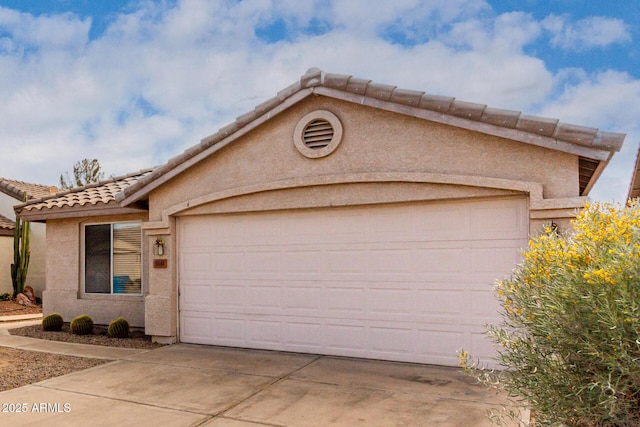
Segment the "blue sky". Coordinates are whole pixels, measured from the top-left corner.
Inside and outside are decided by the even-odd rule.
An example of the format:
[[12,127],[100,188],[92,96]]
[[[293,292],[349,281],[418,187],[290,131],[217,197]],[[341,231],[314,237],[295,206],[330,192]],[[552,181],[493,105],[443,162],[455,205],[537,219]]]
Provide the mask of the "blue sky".
[[312,67],[464,100],[627,134],[624,149],[616,155],[590,195],[595,200],[622,201],[626,194],[640,135],[640,0],[611,1],[599,0],[407,0],[383,1],[363,0],[199,1],[0,0],[0,97],[0,147],[13,155],[0,157],[0,176],[55,185],[59,176],[81,158],[98,158],[107,174],[118,175],[163,163],[287,86]]

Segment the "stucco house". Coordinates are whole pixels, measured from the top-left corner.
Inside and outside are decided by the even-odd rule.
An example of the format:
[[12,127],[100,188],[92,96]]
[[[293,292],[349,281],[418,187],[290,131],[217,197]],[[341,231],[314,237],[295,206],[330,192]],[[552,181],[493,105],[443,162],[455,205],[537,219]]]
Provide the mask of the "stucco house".
[[[11,273],[11,265],[13,261],[13,239],[15,227],[15,217],[14,206],[23,203],[26,193],[30,201],[53,195],[58,191],[57,187],[29,183],[4,178],[0,178],[0,294],[13,292]],[[27,284],[33,288],[37,297],[41,297],[45,288],[46,244],[46,224],[36,223],[31,225],[31,233],[30,244],[31,252],[29,268],[27,279]]]
[[449,365],[456,365],[456,350],[462,347],[485,358],[494,355],[482,325],[500,320],[491,284],[512,271],[529,236],[552,222],[565,229],[614,153],[622,147],[623,135],[382,84],[358,78],[311,69],[295,83],[162,166],[20,205],[17,210],[23,219],[46,222],[48,247],[44,313],[60,312],[66,321],[85,312],[102,324],[122,315],[157,340],[328,354]]

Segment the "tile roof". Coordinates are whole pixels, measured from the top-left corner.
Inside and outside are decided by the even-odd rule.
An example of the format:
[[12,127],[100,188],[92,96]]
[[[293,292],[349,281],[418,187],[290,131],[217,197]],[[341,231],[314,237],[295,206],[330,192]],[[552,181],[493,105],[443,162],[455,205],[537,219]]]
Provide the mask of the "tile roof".
[[603,131],[593,128],[564,123],[556,119],[526,115],[518,111],[498,109],[475,103],[461,101],[454,98],[427,94],[423,92],[398,88],[347,75],[326,73],[313,67],[295,83],[282,90],[274,97],[258,105],[252,111],[240,116],[232,123],[222,128],[216,133],[202,139],[200,143],[186,150],[124,190],[117,198],[123,205],[144,199],[148,192],[180,173],[192,164],[201,160],[213,152],[220,146],[228,143],[294,104],[312,94],[327,96],[376,108],[380,108],[433,121],[579,155],[581,159],[593,159],[598,167],[584,161],[584,174],[580,178],[580,193],[586,195],[613,154],[619,151],[625,138],[624,134]]
[[61,190],[54,186],[48,186],[1,178],[0,179],[0,191],[22,202],[24,198],[25,193],[27,193],[30,199],[37,199],[49,196],[57,193]]
[[46,196],[39,199],[31,200],[25,204],[16,206],[16,212],[44,210],[58,208],[65,208],[89,205],[97,205],[102,204],[106,205],[115,201],[116,194],[122,191],[129,186],[135,183],[140,179],[150,173],[153,169],[148,169],[123,176],[112,178],[84,186],[75,188],[52,195]]
[[13,235],[15,227],[15,221],[12,220],[2,215],[0,215],[0,236],[7,235]]

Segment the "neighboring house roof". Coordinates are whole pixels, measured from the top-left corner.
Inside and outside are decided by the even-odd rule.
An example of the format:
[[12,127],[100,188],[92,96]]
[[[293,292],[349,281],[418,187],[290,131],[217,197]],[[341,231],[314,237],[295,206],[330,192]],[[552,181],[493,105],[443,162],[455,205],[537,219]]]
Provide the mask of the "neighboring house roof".
[[423,92],[403,89],[347,75],[325,73],[313,67],[295,83],[279,92],[276,96],[260,104],[252,111],[238,117],[235,122],[222,128],[216,133],[201,140],[199,144],[183,152],[124,190],[117,198],[124,205],[144,199],[152,190],[246,133],[312,94],[330,97],[466,129],[574,154],[579,155],[579,173],[580,195],[587,195],[604,168],[615,152],[619,151],[625,138],[624,134],[600,131],[598,129],[564,123],[556,119],[525,115],[517,111],[492,108],[482,104],[460,101],[454,98],[427,94]]
[[44,197],[50,196],[59,192],[61,190],[54,186],[48,186],[23,182],[19,181],[0,178],[0,191],[20,201],[20,202],[24,201],[24,197],[25,193],[29,195],[29,199],[38,199]]
[[12,220],[2,215],[0,215],[0,236],[13,236],[15,228],[15,222]]
[[640,197],[640,146],[636,155],[636,159],[628,193],[628,199],[632,199],[635,198]]
[[150,173],[153,169],[148,169],[118,177],[112,178],[95,183],[61,192],[24,203],[15,207],[16,211],[23,216],[28,216],[29,220],[42,220],[40,213],[47,210],[47,218],[56,218],[56,212],[64,212],[63,216],[69,216],[69,212],[78,210],[82,216],[91,215],[91,209],[97,214],[104,213],[105,208],[110,209],[110,213],[128,213],[134,211],[146,210],[146,206],[139,205],[128,208],[123,208],[115,201],[115,195],[121,192],[129,186],[134,184],[140,179]]

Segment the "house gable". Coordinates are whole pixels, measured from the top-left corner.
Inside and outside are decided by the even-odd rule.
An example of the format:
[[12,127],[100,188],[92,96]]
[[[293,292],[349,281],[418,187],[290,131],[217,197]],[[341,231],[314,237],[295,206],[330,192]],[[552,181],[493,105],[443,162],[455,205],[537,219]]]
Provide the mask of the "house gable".
[[310,69],[299,81],[279,92],[277,96],[259,105],[252,111],[237,118],[235,122],[222,128],[216,133],[203,139],[200,144],[173,158],[166,164],[124,191],[118,198],[124,205],[145,198],[149,192],[266,122],[312,95],[318,95],[388,111],[476,132],[577,155],[580,165],[580,195],[586,196],[614,152],[619,151],[624,138],[623,134],[601,131],[597,129],[563,123],[553,119],[524,115],[517,111],[501,110],[477,104],[374,83],[370,81],[347,76],[324,73],[317,69]]
[[[579,196],[579,156],[481,133],[331,98],[320,96],[305,99],[274,118],[241,137],[172,179],[170,185],[159,186],[149,194],[150,220],[163,221],[169,215],[206,211],[201,205],[225,203],[226,207],[210,206],[211,211],[256,210],[270,209],[285,198],[291,200],[289,207],[313,207],[371,203],[409,201],[419,197],[423,200],[443,198],[482,197],[520,193],[534,193],[534,198],[570,198]],[[293,137],[296,125],[302,117],[316,110],[330,111],[338,116],[344,127],[342,142],[332,155],[316,159],[308,159],[296,149]],[[401,190],[404,184],[411,184],[413,191]],[[416,193],[418,186],[425,187]]]

